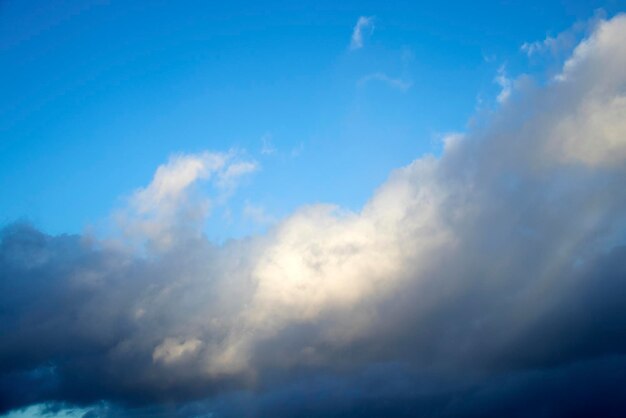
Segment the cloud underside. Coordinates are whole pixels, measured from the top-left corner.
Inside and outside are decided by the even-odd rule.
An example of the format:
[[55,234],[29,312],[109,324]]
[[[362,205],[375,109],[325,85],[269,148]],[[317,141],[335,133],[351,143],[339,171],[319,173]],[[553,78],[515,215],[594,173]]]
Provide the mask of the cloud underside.
[[49,236],[27,225],[5,227],[0,246],[0,405],[2,411],[35,403],[94,405],[91,416],[132,416],[140,413],[171,416],[401,416],[622,416],[626,407],[626,340],[626,108],[626,16],[600,22],[593,33],[577,47],[554,82],[540,87],[528,79],[517,80],[508,100],[490,118],[469,132],[446,139],[442,157],[425,156],[394,172],[358,213],[327,205],[304,206],[263,235],[215,246],[199,232],[206,202],[189,191],[195,182],[213,176],[219,189],[227,188],[231,179],[256,169],[253,162],[233,161],[225,154],[181,155],[157,171],[153,184],[135,193],[121,227],[143,241],[142,251],[85,236]]

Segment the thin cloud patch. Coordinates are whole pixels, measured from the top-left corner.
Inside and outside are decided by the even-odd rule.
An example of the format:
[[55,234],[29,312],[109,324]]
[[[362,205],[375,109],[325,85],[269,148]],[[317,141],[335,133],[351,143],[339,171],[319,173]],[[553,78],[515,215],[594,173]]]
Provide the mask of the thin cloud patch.
[[374,28],[374,17],[360,16],[357,21],[353,29],[352,35],[350,43],[350,50],[356,50],[361,49],[364,45],[365,37],[369,35],[373,32]]

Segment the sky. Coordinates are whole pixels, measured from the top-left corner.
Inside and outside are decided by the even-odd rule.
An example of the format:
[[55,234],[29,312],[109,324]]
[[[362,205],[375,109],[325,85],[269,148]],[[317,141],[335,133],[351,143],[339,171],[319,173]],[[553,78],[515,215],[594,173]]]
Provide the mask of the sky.
[[0,1],[0,417],[327,417],[624,416],[626,410],[626,200],[626,5],[623,1],[555,1],[397,2],[328,2]]
[[[331,202],[353,210],[360,208],[394,168],[407,164],[419,155],[441,152],[441,138],[451,132],[463,131],[478,108],[492,108],[500,87],[494,81],[501,67],[506,76],[538,71],[539,62],[529,61],[519,46],[559,34],[577,22],[588,20],[601,6],[610,16],[622,9],[616,2],[467,2],[415,5],[411,2],[394,4],[317,2],[309,4],[213,2],[2,2],[0,10],[0,89],[0,190],[0,223],[7,224],[21,218],[50,233],[81,233],[88,229],[106,230],[108,216],[136,189],[148,183],[156,167],[175,154],[236,149],[258,163],[258,171],[207,222],[206,232],[216,242],[265,230],[247,215],[246,207],[267,213],[262,219],[280,219],[306,203]],[[351,39],[359,18],[365,19],[358,48]]]

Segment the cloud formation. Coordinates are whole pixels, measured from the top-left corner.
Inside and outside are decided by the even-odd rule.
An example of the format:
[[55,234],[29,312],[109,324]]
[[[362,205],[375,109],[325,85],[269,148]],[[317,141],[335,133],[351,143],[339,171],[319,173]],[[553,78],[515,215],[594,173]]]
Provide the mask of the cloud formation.
[[360,16],[357,21],[353,29],[350,45],[350,49],[353,50],[359,49],[363,47],[364,38],[365,34],[372,33],[374,26],[374,18],[372,17]]
[[358,213],[330,205],[313,205],[302,208],[261,236],[214,245],[203,236],[197,221],[207,214],[204,200],[189,189],[199,179],[233,179],[255,169],[253,162],[235,161],[225,153],[175,157],[158,169],[151,184],[132,195],[129,208],[146,239],[167,244],[148,246],[144,252],[79,235],[50,236],[24,224],[4,228],[0,244],[0,411],[43,402],[94,406],[87,416],[286,416],[622,416],[626,408],[626,333],[626,84],[626,15],[598,23],[596,30],[576,48],[556,79],[542,87],[525,78],[514,83],[516,101],[507,101],[476,128],[447,140],[442,157],[425,156],[393,172]]

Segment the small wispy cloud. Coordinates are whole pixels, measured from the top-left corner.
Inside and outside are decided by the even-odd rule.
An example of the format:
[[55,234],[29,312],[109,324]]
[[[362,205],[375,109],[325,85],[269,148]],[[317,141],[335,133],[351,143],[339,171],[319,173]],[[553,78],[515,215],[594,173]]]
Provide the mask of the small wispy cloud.
[[520,48],[529,58],[536,54],[543,51],[548,50],[555,50],[559,43],[557,38],[552,37],[548,35],[545,39],[541,41],[529,42],[524,42]]
[[547,35],[545,39],[532,42],[524,42],[519,49],[526,54],[529,58],[542,54],[549,53],[555,56],[564,52],[567,53],[573,49],[578,43],[580,37],[587,35],[597,27],[599,23],[603,21],[606,17],[606,12],[599,8],[590,19],[583,21],[579,21],[567,29],[555,36]]
[[487,63],[492,63],[496,61],[497,60],[497,56],[495,54],[491,54],[483,53],[483,61]]
[[262,206],[252,204],[247,200],[243,209],[243,217],[250,220],[256,224],[261,225],[268,225],[273,223],[277,220],[274,217],[267,213],[266,209]]
[[506,102],[509,98],[511,94],[512,90],[512,81],[506,74],[506,67],[504,64],[499,67],[496,77],[494,78],[494,82],[500,86],[501,90],[496,99],[498,103],[502,104]]
[[298,145],[292,148],[290,153],[290,157],[295,158],[301,155],[304,149],[304,142],[300,142]]
[[386,74],[381,72],[377,72],[365,76],[358,80],[357,85],[361,87],[371,82],[381,82],[386,84],[391,87],[402,91],[406,91],[412,86],[412,82],[399,78],[390,77]]
[[219,173],[218,179],[217,183],[218,187],[225,188],[232,188],[236,186],[240,178],[245,175],[254,172],[258,170],[259,166],[255,161],[241,161],[230,164],[226,169]]
[[363,47],[364,35],[366,33],[372,33],[374,26],[374,18],[372,17],[360,16],[357,21],[354,27],[351,39],[350,48],[352,50],[359,49]]
[[275,153],[276,149],[272,142],[272,135],[268,133],[265,133],[261,138],[261,151],[260,151],[262,155],[271,155]]

